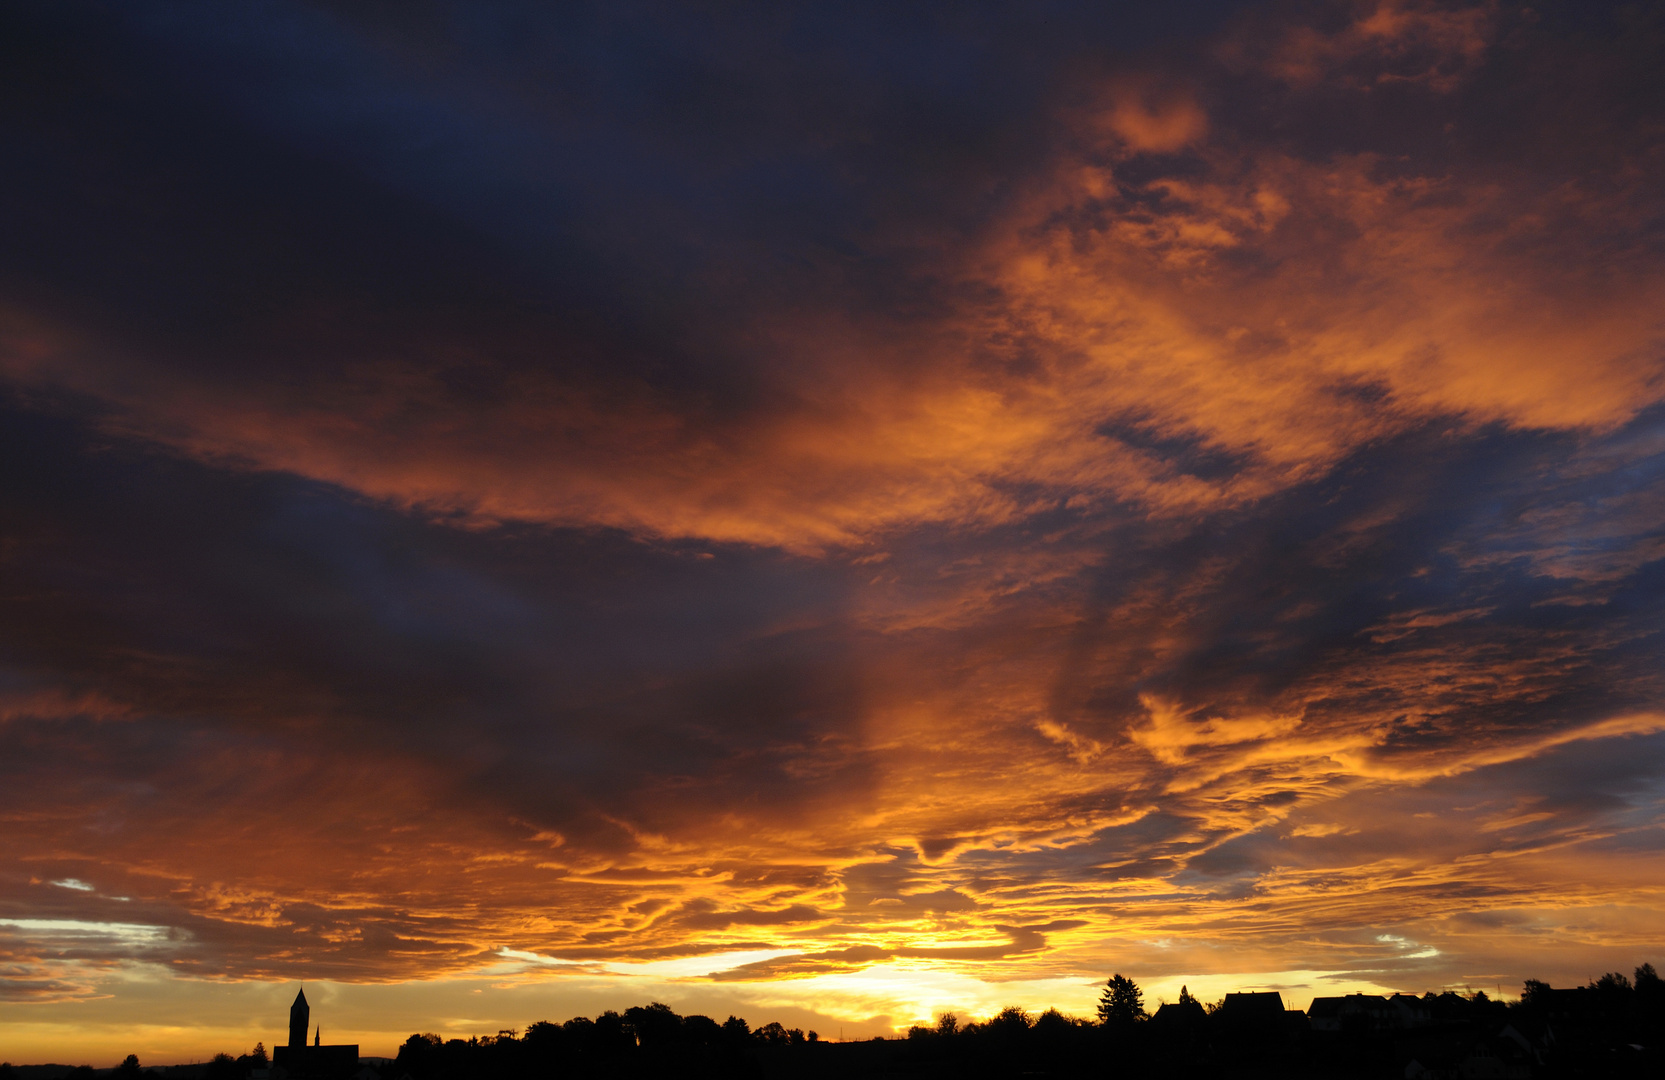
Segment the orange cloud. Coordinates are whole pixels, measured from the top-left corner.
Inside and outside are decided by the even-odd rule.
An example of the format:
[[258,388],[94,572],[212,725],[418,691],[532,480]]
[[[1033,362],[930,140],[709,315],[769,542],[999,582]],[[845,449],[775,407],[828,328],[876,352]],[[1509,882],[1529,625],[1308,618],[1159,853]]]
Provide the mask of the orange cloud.
[[1413,0],[1370,0],[1340,6],[1352,16],[1336,31],[1305,25],[1272,24],[1257,28],[1260,32],[1225,41],[1219,51],[1229,65],[1252,67],[1297,87],[1365,90],[1393,83],[1407,83],[1438,92],[1450,92],[1482,62],[1494,33],[1499,8],[1495,2],[1451,6]]
[[1189,96],[1165,92],[1147,80],[1126,79],[1111,92],[1111,103],[1103,119],[1104,126],[1132,152],[1173,152],[1198,141],[1208,132],[1208,117],[1200,105]]

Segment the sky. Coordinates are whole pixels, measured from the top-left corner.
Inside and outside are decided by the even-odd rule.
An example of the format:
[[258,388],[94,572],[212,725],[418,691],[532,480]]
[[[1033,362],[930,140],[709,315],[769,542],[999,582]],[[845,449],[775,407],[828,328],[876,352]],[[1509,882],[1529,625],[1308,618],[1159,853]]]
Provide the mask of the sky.
[[1275,988],[1295,1008],[1322,994],[1579,984],[1665,955],[1665,4],[1438,2],[889,4],[21,3],[0,10],[0,1056],[13,1061],[186,1061],[281,1041],[299,984],[329,1040],[388,1055],[413,1031],[465,1037],[644,1003],[862,1037],[1014,1005],[1086,1015],[1113,971],[1159,998]]

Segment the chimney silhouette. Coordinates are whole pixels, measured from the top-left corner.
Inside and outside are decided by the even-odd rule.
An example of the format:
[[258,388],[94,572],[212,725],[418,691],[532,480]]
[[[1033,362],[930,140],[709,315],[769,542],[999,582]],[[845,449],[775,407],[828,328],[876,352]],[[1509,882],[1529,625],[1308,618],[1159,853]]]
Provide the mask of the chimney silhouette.
[[288,1046],[295,1048],[305,1048],[305,1028],[309,1026],[310,1010],[302,987],[290,1009],[289,1037]]

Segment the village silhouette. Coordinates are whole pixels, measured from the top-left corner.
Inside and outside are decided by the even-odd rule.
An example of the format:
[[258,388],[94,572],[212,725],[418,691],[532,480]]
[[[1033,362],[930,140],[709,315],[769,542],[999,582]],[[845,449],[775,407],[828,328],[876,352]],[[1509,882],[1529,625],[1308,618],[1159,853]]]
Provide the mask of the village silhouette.
[[1528,979],[1518,1001],[1495,1000],[1480,992],[1315,997],[1306,1011],[1288,1009],[1276,991],[1239,992],[1207,1005],[1182,988],[1179,999],[1148,1010],[1140,987],[1120,973],[1107,980],[1094,1019],[1071,1018],[1051,1009],[1035,1017],[1013,1006],[982,1022],[962,1022],[955,1013],[942,1013],[933,1026],[913,1026],[904,1037],[845,1042],[771,1022],[755,1029],[739,1017],[680,1016],[661,1002],[467,1039],[413,1033],[393,1058],[360,1056],[357,1044],[325,1044],[302,987],[291,1006],[287,1044],[236,1056],[220,1053],[207,1063],[147,1068],[132,1054],[116,1069],[0,1063],[0,1080],[85,1080],[97,1076],[175,1080],[466,1080],[642,1077],[806,1078],[829,1077],[1350,1077],[1416,1080],[1528,1080],[1539,1077],[1649,1077],[1665,1075],[1665,985],[1651,964],[1642,964],[1631,978],[1615,972],[1570,989]]

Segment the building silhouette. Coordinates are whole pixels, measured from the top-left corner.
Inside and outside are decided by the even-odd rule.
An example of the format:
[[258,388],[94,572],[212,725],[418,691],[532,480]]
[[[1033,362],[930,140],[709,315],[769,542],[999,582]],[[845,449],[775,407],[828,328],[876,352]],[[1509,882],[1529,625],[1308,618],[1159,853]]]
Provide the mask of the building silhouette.
[[310,1007],[305,997],[304,988],[298,992],[290,1010],[288,1045],[274,1047],[269,1080],[344,1080],[353,1076],[359,1069],[359,1048],[357,1044],[325,1045],[321,1043],[321,1024],[316,1030],[312,1046],[306,1045],[306,1034],[311,1021]]
[[289,1032],[287,1046],[291,1048],[306,1046],[306,1032],[309,1026],[310,1008],[304,994],[304,985],[299,991],[290,1009]]
[[1348,1032],[1357,1033],[1414,1030],[1430,1026],[1434,1020],[1429,1003],[1413,995],[1395,993],[1391,998],[1361,993],[1342,996],[1314,997],[1308,1011],[1312,1030],[1320,1032]]
[[1263,1025],[1274,1028],[1283,1021],[1286,1011],[1280,993],[1273,991],[1258,992],[1236,992],[1226,994],[1215,1015],[1221,1025],[1248,1029]]

